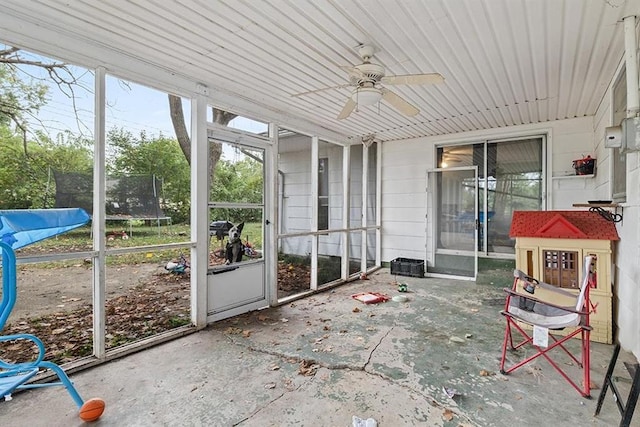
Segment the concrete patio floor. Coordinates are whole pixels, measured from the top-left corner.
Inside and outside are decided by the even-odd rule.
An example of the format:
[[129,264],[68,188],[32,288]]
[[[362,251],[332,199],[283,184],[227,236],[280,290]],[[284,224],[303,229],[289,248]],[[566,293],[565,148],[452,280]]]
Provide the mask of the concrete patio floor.
[[[206,329],[70,376],[84,398],[101,397],[108,403],[103,417],[94,426],[352,426],[352,416],[376,419],[379,426],[537,426],[543,424],[558,426],[617,426],[620,418],[610,392],[599,417],[592,416],[613,346],[595,343],[592,347],[592,381],[597,387],[591,400],[583,398],[542,359],[505,377],[498,368],[505,321],[499,313],[505,299],[500,286],[442,279],[394,277],[384,268],[365,281],[358,281],[278,307],[225,320]],[[0,426],[77,426],[83,424],[69,395],[59,387],[17,393],[11,402],[0,402]],[[390,296],[399,295],[395,280],[408,284],[408,303],[392,302],[366,305],[350,298],[358,292],[381,292]],[[621,360],[636,361],[629,353],[622,354],[616,374],[625,377]],[[455,389],[460,395],[449,399],[442,387]],[[628,390],[628,385],[619,383],[622,390]],[[640,424],[638,413],[632,421]]]

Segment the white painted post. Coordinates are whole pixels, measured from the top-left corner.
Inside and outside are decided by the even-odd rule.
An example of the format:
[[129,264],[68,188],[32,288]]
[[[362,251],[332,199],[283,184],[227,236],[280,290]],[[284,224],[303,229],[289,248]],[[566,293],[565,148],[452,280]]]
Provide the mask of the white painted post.
[[267,292],[267,297],[270,305],[275,305],[278,301],[278,250],[279,218],[279,201],[278,197],[279,179],[277,159],[279,148],[279,143],[278,126],[274,123],[269,123],[269,135],[272,145],[267,150],[265,154],[265,192],[264,196],[265,210],[265,215],[263,254],[265,262],[265,272]]
[[[312,136],[311,169],[311,230],[315,233],[318,231],[318,206],[319,208],[318,195],[319,147],[319,140],[318,136]],[[318,274],[318,235],[313,233],[312,237],[311,258],[311,269],[310,288],[315,291],[318,287],[318,283],[317,278]]]
[[208,145],[206,115],[207,103],[205,95],[199,94],[191,102],[191,237],[191,241],[195,243],[191,250],[191,275],[190,279],[191,297],[191,319],[198,329],[205,327],[207,322],[207,278],[209,245],[208,208],[209,152]]
[[[350,191],[351,161],[351,147],[347,145],[343,147],[343,168],[342,175],[343,185],[342,218],[342,228],[348,231],[350,224]],[[349,232],[345,230],[342,234],[342,254],[341,277],[345,281],[349,275],[349,258],[350,254],[349,247]]]
[[105,122],[106,88],[105,82],[106,70],[102,67],[95,68],[94,95],[95,120],[94,125],[94,153],[93,176],[93,206],[92,221],[93,249],[98,253],[93,259],[93,353],[96,358],[104,359],[106,351],[105,339],[106,327],[105,300],[106,238],[105,227],[106,209],[105,205],[106,195],[106,155]]
[[[366,228],[368,220],[367,212],[368,194],[368,165],[369,161],[368,159],[369,147],[363,143],[362,148],[362,220],[361,227]],[[367,268],[367,230],[363,229],[361,233],[362,238],[361,241],[361,272],[366,274]]]
[[381,255],[381,217],[382,183],[381,177],[382,173],[382,143],[377,141],[376,146],[376,201],[375,205],[376,219],[376,253],[375,266],[382,266]]

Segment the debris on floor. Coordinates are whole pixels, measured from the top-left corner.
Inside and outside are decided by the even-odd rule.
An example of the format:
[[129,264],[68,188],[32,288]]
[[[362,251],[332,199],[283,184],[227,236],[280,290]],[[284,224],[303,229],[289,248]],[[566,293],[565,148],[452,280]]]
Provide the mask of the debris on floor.
[[300,375],[309,376],[314,376],[319,367],[320,366],[314,362],[316,361],[310,360],[302,360],[300,363],[298,372]]
[[443,419],[446,421],[451,421],[454,417],[454,413],[449,409],[445,409],[442,415]]
[[371,418],[365,419],[360,418],[354,415],[352,418],[352,423],[353,427],[377,427],[377,423],[375,419]]
[[360,293],[352,295],[352,299],[353,298],[357,300],[366,304],[374,304],[387,301],[391,298],[384,294],[379,293],[375,292],[366,292],[364,293]]
[[397,296],[393,296],[392,299],[395,302],[399,302],[404,303],[402,302],[406,302],[410,299],[407,296],[403,295],[395,295]]
[[443,386],[443,391],[449,398],[453,399],[458,396],[461,396],[461,393],[456,390],[457,389],[450,388]]

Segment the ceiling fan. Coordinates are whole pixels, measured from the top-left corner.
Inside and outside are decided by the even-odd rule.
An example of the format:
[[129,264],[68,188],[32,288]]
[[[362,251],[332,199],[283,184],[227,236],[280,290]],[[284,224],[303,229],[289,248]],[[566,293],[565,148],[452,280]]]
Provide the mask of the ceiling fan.
[[358,52],[363,62],[352,67],[343,67],[349,74],[349,83],[300,93],[293,96],[302,96],[326,90],[354,86],[351,96],[347,100],[337,119],[341,120],[347,118],[357,106],[373,105],[383,100],[387,102],[402,113],[408,116],[415,116],[420,110],[398,95],[382,85],[417,85],[442,83],[445,79],[437,73],[397,75],[386,75],[384,67],[371,61],[376,49],[370,45],[359,45]]

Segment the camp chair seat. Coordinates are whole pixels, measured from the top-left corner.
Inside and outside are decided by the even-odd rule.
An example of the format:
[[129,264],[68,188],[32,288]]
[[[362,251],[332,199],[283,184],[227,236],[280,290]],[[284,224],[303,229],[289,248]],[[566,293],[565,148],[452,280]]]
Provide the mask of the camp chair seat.
[[[537,280],[516,269],[512,289],[505,288],[506,295],[505,308],[500,313],[506,318],[506,325],[500,367],[500,373],[508,374],[540,357],[544,358],[568,383],[584,397],[590,397],[590,333],[592,329],[589,323],[589,289],[595,274],[591,269],[594,256],[586,256],[582,273],[581,287],[577,294]],[[561,350],[572,359],[582,372],[582,383],[573,379],[561,364],[553,360],[549,353],[555,349]],[[516,363],[507,366],[506,352],[508,348],[514,351],[525,346],[534,347],[535,353]],[[561,305],[534,297],[535,288],[542,288],[554,295],[554,300],[561,298],[572,299],[576,305]],[[546,347],[533,341],[536,327],[544,330],[549,338]],[[575,337],[581,339],[580,355],[572,353],[564,343]],[[564,336],[556,336],[553,331],[563,330],[569,328]],[[518,342],[514,341],[514,331],[523,339]],[[534,330],[532,335],[530,328]]]
[[[566,328],[579,326],[582,322],[584,313],[576,311],[574,307],[566,306],[561,306],[545,302],[533,297],[523,295],[510,289],[503,290],[511,295],[510,303],[506,312],[502,312],[503,315],[508,315],[522,322],[547,328],[557,330]],[[526,304],[533,306],[532,310],[525,309]]]

